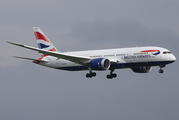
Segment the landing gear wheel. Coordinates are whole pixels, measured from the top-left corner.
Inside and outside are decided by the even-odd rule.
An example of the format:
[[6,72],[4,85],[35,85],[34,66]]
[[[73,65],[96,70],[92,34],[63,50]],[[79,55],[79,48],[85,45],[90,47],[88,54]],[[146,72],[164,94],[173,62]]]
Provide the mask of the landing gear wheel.
[[92,78],[92,75],[88,73],[86,75],[87,78]]
[[116,78],[117,76],[117,74],[112,74],[112,77]]
[[87,73],[86,76],[87,78],[91,78],[96,76],[96,73],[94,72],[90,72],[92,73]]
[[106,77],[108,78],[106,79],[112,79],[117,77],[117,74],[112,72],[114,72],[114,69],[111,69],[110,75],[109,73]]
[[112,79],[117,77],[117,74],[109,74],[105,77],[107,77],[107,79]]
[[106,77],[108,78],[106,79],[112,79],[113,77],[113,76],[108,74]]
[[161,69],[157,72],[162,73],[165,71]]
[[97,73],[93,72],[90,74],[95,77],[97,75],[95,74]]
[[161,69],[167,65],[161,65],[159,66],[160,68],[158,72],[160,73],[164,73],[164,71],[165,70]]

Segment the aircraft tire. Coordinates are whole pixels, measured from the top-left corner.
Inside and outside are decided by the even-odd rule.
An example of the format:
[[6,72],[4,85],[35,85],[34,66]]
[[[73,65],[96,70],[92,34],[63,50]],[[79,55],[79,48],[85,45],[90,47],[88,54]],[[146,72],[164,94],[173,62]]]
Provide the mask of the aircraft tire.
[[106,79],[112,79],[113,77],[113,76],[108,74],[106,77],[108,78]]
[[117,74],[112,74],[112,77],[116,78],[117,76]]
[[96,75],[96,73],[94,72],[90,74],[95,77]]
[[92,75],[87,73],[86,76],[88,78],[92,78]]
[[160,69],[159,72],[160,73],[164,73],[164,70]]

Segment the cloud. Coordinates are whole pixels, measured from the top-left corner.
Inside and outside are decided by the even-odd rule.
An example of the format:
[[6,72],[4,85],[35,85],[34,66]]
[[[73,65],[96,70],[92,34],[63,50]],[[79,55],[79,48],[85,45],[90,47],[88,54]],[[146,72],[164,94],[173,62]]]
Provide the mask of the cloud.
[[134,73],[130,70],[115,70],[119,74],[118,78],[111,81],[105,79],[106,72],[98,72],[97,78],[91,79],[85,79],[85,72],[70,72],[60,71],[35,65],[25,60],[21,65],[16,67],[10,66],[4,69],[0,69],[1,77],[0,92],[1,90],[1,102],[0,104],[3,109],[1,109],[1,118],[4,119],[6,118],[23,119],[27,118],[32,119],[60,119],[86,119],[88,120],[97,118],[106,120],[110,119],[130,119],[134,118],[139,119],[154,119],[177,118],[178,116],[177,112],[178,106],[177,85],[177,81],[174,77],[172,80],[168,74],[160,75],[154,72],[150,74],[138,74]]
[[59,35],[59,39],[66,42],[67,43],[72,43],[69,48],[66,44],[66,49],[73,49],[78,48],[78,50],[83,49],[83,50],[88,49],[110,48],[119,47],[143,46],[161,46],[169,48],[167,49],[172,49],[173,44],[171,43],[178,43],[178,38],[177,34],[173,31],[169,29],[165,28],[166,29],[154,29],[150,28],[143,24],[135,20],[123,19],[119,19],[121,20],[107,21],[109,22],[99,21],[101,20],[91,22],[87,22],[78,20],[71,25],[71,32],[64,34]]

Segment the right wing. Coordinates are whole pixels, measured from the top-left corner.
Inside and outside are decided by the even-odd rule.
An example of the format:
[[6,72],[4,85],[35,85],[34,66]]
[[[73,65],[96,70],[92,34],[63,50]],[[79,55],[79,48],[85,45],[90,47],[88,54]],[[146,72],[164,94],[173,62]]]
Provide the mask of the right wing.
[[[56,51],[54,52],[46,50],[33,47],[25,45],[14,43],[7,41],[8,43],[18,46],[32,50],[37,51],[40,53],[42,53],[46,55],[54,56],[55,57],[60,58],[71,61],[72,62],[74,62],[80,64],[84,66],[89,67],[88,64],[90,62],[91,58],[89,57],[80,56],[67,54],[66,53],[56,52]],[[26,58],[20,57],[18,58],[28,59],[30,58]]]

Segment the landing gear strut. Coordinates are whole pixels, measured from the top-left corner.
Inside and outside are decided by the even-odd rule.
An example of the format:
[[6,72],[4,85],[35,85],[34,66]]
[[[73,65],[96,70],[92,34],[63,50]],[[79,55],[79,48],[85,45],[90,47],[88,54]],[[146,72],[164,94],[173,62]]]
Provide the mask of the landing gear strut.
[[114,72],[114,70],[111,70],[110,75],[109,73],[106,77],[108,78],[106,79],[112,79],[117,77],[117,74],[112,72]]
[[161,65],[159,66],[160,68],[158,72],[160,73],[163,73],[165,71],[161,68],[165,67],[165,65]]
[[96,73],[91,71],[90,72],[86,74],[87,79],[88,78],[91,78],[96,76]]

